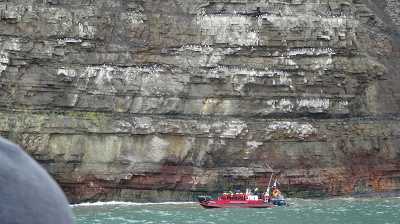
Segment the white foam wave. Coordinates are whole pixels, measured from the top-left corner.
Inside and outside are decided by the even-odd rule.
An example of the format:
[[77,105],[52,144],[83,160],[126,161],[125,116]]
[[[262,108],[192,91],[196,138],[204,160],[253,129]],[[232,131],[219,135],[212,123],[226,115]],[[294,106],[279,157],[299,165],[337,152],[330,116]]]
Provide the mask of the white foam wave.
[[98,201],[100,202],[92,202],[86,203],[72,204],[71,207],[83,207],[102,206],[123,205],[124,206],[134,206],[153,205],[174,205],[189,204],[193,204],[196,202],[167,202],[149,203],[144,203],[132,202],[114,201],[104,202]]
[[360,198],[350,197],[335,197],[333,198],[328,199],[331,200],[336,200],[347,201],[351,201],[360,200]]

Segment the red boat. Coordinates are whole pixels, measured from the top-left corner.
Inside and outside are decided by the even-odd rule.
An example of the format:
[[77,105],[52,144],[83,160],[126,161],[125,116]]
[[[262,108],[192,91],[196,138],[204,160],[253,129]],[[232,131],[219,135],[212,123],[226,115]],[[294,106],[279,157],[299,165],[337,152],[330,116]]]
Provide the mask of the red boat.
[[[198,199],[201,206],[205,208],[270,208],[278,206],[284,206],[288,205],[286,201],[277,186],[277,178],[272,186],[272,195],[270,195],[270,188],[272,179],[274,175],[274,172],[272,172],[265,192],[260,192],[257,187],[252,191],[246,188],[246,193],[240,193],[240,191],[236,193],[228,192],[230,193],[224,193],[216,199],[212,199],[211,197],[207,196],[199,196]],[[271,167],[265,162],[265,167],[273,171]]]
[[286,201],[283,197],[279,198],[272,198],[267,195],[256,195],[249,193],[243,194],[245,193],[241,193],[229,194],[225,193],[216,199],[212,199],[207,196],[201,196],[198,198],[201,206],[205,208],[270,208],[278,206],[286,205]]

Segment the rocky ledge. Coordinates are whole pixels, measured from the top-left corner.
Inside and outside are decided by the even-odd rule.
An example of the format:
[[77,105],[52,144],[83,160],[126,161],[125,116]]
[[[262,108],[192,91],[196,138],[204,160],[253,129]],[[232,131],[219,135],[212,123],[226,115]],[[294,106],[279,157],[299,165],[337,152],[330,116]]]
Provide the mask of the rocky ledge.
[[297,196],[343,195],[357,193],[390,192],[400,191],[400,63],[400,2],[393,0],[318,0],[208,0],[48,0],[0,1],[0,134],[20,144],[54,176],[64,189],[71,202],[110,200],[159,201],[168,200],[190,200],[198,193],[219,191],[240,186],[265,186],[272,168],[278,176],[284,191]]

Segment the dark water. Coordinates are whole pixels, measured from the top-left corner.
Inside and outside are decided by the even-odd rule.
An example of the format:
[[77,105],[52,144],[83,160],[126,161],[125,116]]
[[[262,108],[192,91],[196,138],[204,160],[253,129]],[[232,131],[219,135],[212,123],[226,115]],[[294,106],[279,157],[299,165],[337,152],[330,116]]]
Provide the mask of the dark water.
[[359,199],[347,198],[341,199],[313,200],[291,199],[289,207],[283,207],[268,209],[204,209],[195,203],[175,203],[153,204],[119,203],[100,203],[89,205],[76,206],[73,208],[76,218],[76,224],[109,224],[152,223],[189,224],[217,223],[226,224],[242,223],[257,224],[273,223],[280,224],[292,223],[305,224],[311,224],[315,223],[322,224],[340,223],[351,224],[400,224],[400,198]]

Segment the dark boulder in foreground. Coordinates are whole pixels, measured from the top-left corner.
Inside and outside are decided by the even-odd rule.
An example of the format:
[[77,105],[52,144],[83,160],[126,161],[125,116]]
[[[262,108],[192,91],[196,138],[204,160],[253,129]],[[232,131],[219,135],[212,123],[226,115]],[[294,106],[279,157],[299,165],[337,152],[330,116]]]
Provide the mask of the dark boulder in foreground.
[[0,139],[0,219],[2,224],[68,224],[73,223],[72,218],[72,213],[67,201],[63,193],[54,180],[47,174],[45,170],[41,167],[22,150],[17,146],[1,138]]

